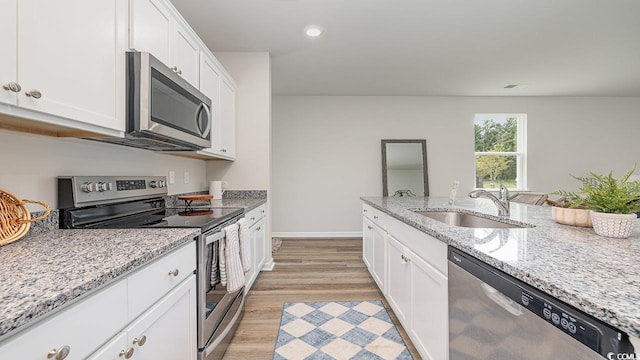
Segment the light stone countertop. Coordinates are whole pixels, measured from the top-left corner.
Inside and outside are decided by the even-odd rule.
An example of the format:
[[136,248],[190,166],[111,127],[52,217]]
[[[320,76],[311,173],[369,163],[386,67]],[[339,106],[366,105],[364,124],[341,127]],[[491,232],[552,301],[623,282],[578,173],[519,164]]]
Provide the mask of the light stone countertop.
[[[636,225],[632,236],[627,239],[606,238],[595,234],[593,229],[568,226],[555,223],[552,219],[550,207],[527,205],[512,202],[510,219],[515,223],[522,222],[536,226],[532,228],[500,229],[478,229],[450,226],[415,213],[411,209],[427,209],[440,210],[453,208],[447,204],[448,198],[420,197],[404,198],[362,197],[363,201],[395,218],[477,258],[633,336],[640,337],[640,226]],[[496,207],[489,199],[456,199],[453,209],[484,214],[498,220]]]
[[0,247],[0,340],[9,333],[26,325],[33,320],[38,320],[43,316],[61,308],[109,283],[127,273],[195,239],[201,229],[101,229],[55,230],[26,237],[10,244]]

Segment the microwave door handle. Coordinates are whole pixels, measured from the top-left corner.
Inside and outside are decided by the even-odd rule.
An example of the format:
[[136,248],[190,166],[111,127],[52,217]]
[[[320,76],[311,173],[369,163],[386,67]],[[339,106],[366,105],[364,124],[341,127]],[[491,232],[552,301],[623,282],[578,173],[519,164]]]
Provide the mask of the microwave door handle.
[[[205,136],[209,133],[211,125],[211,118],[210,120],[211,115],[210,112],[205,103],[200,103],[196,112],[195,121],[196,128],[200,131],[200,135],[204,137]],[[200,115],[204,109],[207,115],[207,125],[205,129],[204,130],[200,127],[199,118],[200,120]]]

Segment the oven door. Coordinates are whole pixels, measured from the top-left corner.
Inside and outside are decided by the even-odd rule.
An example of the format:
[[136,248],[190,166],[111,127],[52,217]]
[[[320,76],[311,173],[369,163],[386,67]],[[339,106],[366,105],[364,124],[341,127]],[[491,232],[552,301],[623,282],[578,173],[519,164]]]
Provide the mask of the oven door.
[[220,282],[219,255],[219,242],[224,236],[224,232],[220,231],[201,236],[198,248],[198,301],[197,305],[198,319],[198,348],[208,353],[212,352],[214,347],[229,335],[233,336],[233,330],[241,320],[244,300],[244,287],[234,292],[229,292]]

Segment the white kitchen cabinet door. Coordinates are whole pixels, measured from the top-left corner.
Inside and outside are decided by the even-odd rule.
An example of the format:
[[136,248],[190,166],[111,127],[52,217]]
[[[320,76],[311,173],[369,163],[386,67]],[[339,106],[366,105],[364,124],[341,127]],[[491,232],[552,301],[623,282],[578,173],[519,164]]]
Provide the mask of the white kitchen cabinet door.
[[372,270],[373,258],[373,225],[371,221],[367,218],[363,216],[363,261],[371,273]]
[[134,354],[133,359],[140,360],[174,359],[189,360],[195,360],[197,355],[196,330],[196,313],[195,308],[196,286],[195,275],[191,275],[185,281],[152,307],[126,329],[128,336],[128,345],[134,347]]
[[448,360],[448,280],[442,273],[413,253],[409,254],[412,269],[411,280],[411,304],[411,324],[409,329],[404,328],[415,335],[411,337],[416,348],[425,359],[438,360]]
[[236,100],[236,94],[235,85],[225,77],[222,77],[221,81],[220,98],[220,115],[221,119],[220,134],[220,150],[223,155],[231,158],[235,158],[235,142]]
[[372,225],[373,229],[373,237],[372,235],[373,243],[373,257],[372,274],[382,293],[386,295],[386,251],[387,245],[386,236],[386,232],[382,229],[375,225]]
[[84,1],[80,0],[47,1],[35,0],[19,0],[17,11],[17,55],[18,81],[23,90],[18,94],[18,106],[33,110],[117,130],[124,131],[124,111],[119,111],[116,102],[124,99],[124,69],[125,61],[127,0]]
[[125,355],[127,351],[134,351],[129,349],[126,332],[121,332],[112,339],[105,345],[93,354],[86,359],[89,360],[120,360],[125,359]]
[[220,90],[221,72],[214,60],[204,53],[202,53],[200,60],[200,91],[210,99],[212,103],[211,110],[211,147],[205,151],[220,155]]
[[402,324],[408,328],[409,320],[411,316],[411,263],[406,256],[407,252],[405,247],[398,241],[391,236],[387,234],[388,246],[388,254],[387,259],[388,269],[387,298],[396,315]]
[[253,268],[254,266],[256,273],[256,277],[260,271],[265,262],[266,246],[266,223],[265,218],[261,218],[256,225],[255,232],[255,247],[255,254]]
[[130,0],[130,32],[129,47],[138,51],[148,52],[165,64],[170,67],[171,59],[172,21],[172,14],[160,0]]
[[[17,91],[16,84],[18,84],[16,59],[17,61],[17,47],[16,43],[17,35],[17,20],[16,16],[17,6],[17,0],[0,0],[0,24],[2,24],[2,31],[0,31],[0,44],[2,44],[3,53],[0,57],[0,103],[5,103],[15,105],[17,100]],[[10,88],[13,87],[13,91],[4,87]]]
[[266,222],[263,217],[262,218],[249,227],[250,236],[252,269],[245,274],[245,294],[248,292],[255,281],[264,263],[265,259]]
[[195,38],[190,31],[176,24],[176,28],[173,32],[172,50],[173,60],[170,67],[175,67],[174,71],[196,88],[199,88],[199,67],[200,69],[199,57],[200,49]]

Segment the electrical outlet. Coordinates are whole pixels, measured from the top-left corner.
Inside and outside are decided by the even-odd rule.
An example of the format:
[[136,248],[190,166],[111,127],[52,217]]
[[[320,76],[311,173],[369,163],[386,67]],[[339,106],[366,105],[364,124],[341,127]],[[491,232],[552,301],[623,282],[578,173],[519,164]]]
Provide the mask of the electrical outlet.
[[188,171],[185,171],[184,174],[184,184],[189,184],[190,180],[190,175]]
[[175,171],[169,171],[169,175],[168,178],[169,176],[168,183],[171,184],[175,184]]

